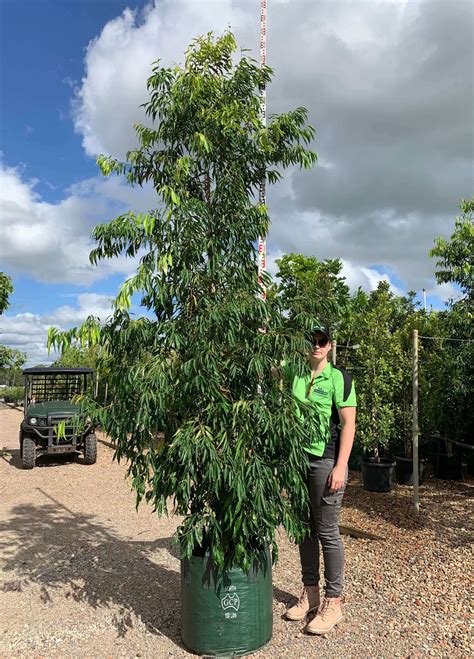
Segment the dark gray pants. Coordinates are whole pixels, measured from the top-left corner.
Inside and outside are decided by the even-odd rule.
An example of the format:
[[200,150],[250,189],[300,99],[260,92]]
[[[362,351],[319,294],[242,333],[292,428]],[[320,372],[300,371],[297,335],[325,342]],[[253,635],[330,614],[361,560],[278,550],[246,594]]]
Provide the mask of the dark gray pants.
[[[328,597],[341,597],[343,586],[344,556],[344,550],[339,531],[339,517],[345,486],[335,493],[329,491],[328,478],[335,464],[335,459],[310,459],[310,463],[307,483],[311,504],[311,513],[309,522],[311,531],[299,547],[303,582],[305,586],[319,586],[320,574],[320,556],[319,543],[322,547],[324,563],[325,591]],[[348,472],[347,467],[345,481],[347,481]]]

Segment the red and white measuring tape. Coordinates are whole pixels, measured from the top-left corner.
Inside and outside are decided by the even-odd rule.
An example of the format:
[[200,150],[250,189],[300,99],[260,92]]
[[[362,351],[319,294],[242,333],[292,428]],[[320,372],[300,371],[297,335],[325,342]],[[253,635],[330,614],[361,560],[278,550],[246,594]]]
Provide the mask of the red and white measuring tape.
[[[265,236],[259,236],[258,243],[258,280],[261,287],[260,298],[266,300],[266,290],[263,281],[263,274],[266,269],[266,240]],[[266,28],[267,6],[267,0],[261,0],[260,25],[260,67],[263,68],[266,64]],[[266,90],[264,85],[260,91],[261,113],[261,120],[263,125],[266,126]],[[264,174],[260,183],[259,198],[259,204],[266,205],[266,182]]]

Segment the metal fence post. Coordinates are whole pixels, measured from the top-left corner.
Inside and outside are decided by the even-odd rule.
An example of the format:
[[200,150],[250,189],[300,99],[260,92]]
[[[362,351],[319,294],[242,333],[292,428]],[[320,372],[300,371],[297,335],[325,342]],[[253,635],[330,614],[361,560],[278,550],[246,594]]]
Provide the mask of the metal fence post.
[[418,443],[419,433],[418,410],[418,360],[418,330],[414,328],[413,333],[413,394],[412,417],[412,436],[413,470],[413,505],[415,513],[419,513],[419,466]]

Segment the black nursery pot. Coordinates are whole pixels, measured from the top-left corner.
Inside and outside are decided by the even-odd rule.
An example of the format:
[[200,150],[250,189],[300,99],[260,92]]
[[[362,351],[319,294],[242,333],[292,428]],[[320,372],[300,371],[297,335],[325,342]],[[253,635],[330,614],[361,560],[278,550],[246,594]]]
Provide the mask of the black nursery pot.
[[388,492],[392,490],[395,484],[395,469],[396,461],[388,459],[380,459],[380,462],[375,462],[374,458],[364,458],[361,463],[362,471],[362,476],[364,487],[367,491],[378,492]]
[[463,476],[463,468],[462,457],[459,455],[454,455],[440,454],[434,457],[435,475],[436,478],[446,480],[462,480]]
[[[396,464],[396,479],[398,484],[403,485],[413,486],[413,459],[411,458],[400,456],[395,456]],[[428,464],[428,458],[419,458],[419,485],[423,484]]]

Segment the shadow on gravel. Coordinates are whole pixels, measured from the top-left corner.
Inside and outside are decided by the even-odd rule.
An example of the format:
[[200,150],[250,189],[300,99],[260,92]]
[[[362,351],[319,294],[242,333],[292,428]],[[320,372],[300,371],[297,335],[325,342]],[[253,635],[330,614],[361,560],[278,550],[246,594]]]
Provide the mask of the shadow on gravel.
[[0,457],[11,466],[20,469],[22,468],[21,464],[20,451],[19,449],[10,449],[6,447],[2,447],[4,448],[0,450]]
[[[273,599],[287,606],[291,603],[291,604],[296,603],[297,599],[295,595],[288,592],[280,589],[273,585]],[[299,587],[299,583],[298,585],[297,587]]]
[[445,544],[451,547],[471,546],[474,541],[473,527],[470,518],[469,509],[472,504],[470,500],[474,494],[474,487],[468,483],[453,481],[446,481],[430,478],[420,488],[420,512],[417,516],[413,511],[413,488],[397,485],[391,492],[385,493],[369,492],[364,490],[359,473],[351,472],[344,498],[344,507],[356,509],[372,518],[379,518],[385,523],[407,531],[407,537],[418,530],[426,529]]
[[[151,633],[167,636],[174,643],[182,649],[179,626],[180,612],[180,574],[161,565],[151,558],[156,550],[164,548],[175,555],[170,538],[147,541],[131,541],[122,539],[96,521],[93,515],[76,514],[43,492],[50,502],[36,505],[19,505],[12,509],[12,519],[0,525],[0,552],[4,558],[2,589],[20,591],[31,583],[39,584],[41,591],[41,599],[45,604],[54,601],[56,592],[58,598],[65,597],[80,602],[86,603],[93,609],[114,607],[119,609],[113,620],[119,637],[124,637],[134,624],[132,612],[138,617]],[[81,496],[75,490],[70,496]],[[60,612],[62,603],[56,602]],[[12,578],[8,580],[9,571]]]

